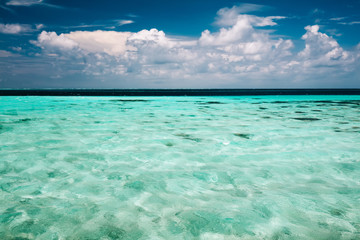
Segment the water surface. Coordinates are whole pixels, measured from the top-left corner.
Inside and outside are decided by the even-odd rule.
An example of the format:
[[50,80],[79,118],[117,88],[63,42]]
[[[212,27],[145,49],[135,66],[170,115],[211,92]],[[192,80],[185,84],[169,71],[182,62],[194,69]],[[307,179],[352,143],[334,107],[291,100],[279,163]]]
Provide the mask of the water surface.
[[226,97],[33,97],[0,97],[0,239],[360,239],[360,96],[292,96]]

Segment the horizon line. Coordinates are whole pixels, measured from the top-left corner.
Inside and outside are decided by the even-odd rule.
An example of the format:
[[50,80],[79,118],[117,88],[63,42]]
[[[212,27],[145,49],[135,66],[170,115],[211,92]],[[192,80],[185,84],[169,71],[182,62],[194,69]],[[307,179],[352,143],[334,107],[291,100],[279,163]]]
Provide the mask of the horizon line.
[[0,96],[243,96],[266,95],[360,95],[360,88],[276,88],[272,89],[264,88],[219,88],[197,89],[193,88],[189,89],[178,89],[174,88],[168,89],[148,89],[114,88],[112,89],[108,88],[104,89],[88,88],[42,88],[38,89],[32,88],[24,88],[20,89],[0,89]]

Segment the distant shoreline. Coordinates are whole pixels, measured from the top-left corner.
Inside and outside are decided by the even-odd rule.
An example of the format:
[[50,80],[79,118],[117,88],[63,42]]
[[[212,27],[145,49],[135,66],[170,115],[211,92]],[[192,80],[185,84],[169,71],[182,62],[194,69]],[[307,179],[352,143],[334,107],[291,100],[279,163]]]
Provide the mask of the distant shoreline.
[[352,89],[348,89],[0,89],[0,96],[240,96],[273,95],[360,95],[360,88]]

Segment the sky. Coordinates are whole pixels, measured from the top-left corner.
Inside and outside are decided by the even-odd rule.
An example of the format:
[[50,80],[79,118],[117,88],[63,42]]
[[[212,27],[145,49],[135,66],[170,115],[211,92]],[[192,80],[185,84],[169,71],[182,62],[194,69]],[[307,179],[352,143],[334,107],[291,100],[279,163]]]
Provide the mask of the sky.
[[0,0],[0,88],[360,88],[360,0],[311,0],[296,1],[282,0],[237,1],[223,0],[187,0],[175,1],[155,0],[151,1],[143,0],[100,1],[88,0]]

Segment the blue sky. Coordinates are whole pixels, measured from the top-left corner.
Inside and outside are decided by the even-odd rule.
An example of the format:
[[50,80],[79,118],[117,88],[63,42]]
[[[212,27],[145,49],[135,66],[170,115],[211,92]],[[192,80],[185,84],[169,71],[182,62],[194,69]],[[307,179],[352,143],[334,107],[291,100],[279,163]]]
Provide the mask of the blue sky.
[[336,1],[249,1],[245,2],[233,1],[192,1],[188,0],[176,1],[147,1],[143,0],[109,1],[11,0],[0,0],[0,88],[292,88],[305,87],[309,88],[360,87],[360,0]]

